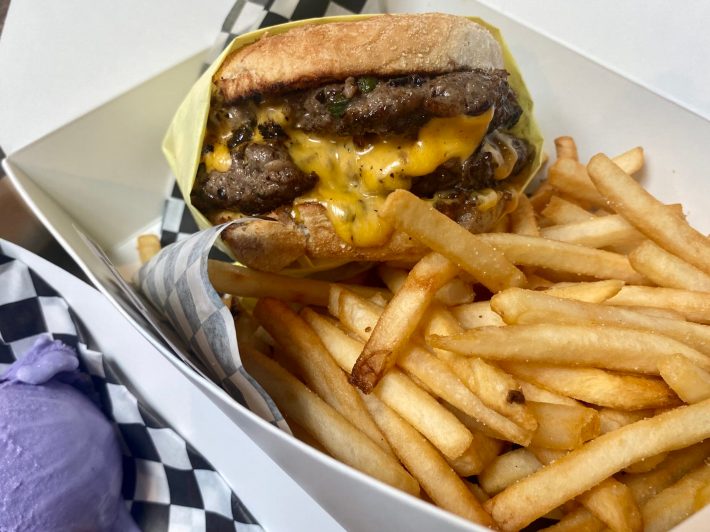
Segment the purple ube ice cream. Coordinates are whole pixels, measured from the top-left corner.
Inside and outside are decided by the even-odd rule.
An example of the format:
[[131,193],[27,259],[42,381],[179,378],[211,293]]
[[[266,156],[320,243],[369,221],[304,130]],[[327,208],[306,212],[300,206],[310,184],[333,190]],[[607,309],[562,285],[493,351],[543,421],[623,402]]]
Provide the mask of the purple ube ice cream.
[[0,378],[0,531],[87,532],[92,531],[137,531],[121,497],[122,461],[116,434],[113,427],[98,408],[81,390],[86,389],[82,374],[77,371],[78,359],[74,350],[58,341],[40,339],[24,357],[13,364]]

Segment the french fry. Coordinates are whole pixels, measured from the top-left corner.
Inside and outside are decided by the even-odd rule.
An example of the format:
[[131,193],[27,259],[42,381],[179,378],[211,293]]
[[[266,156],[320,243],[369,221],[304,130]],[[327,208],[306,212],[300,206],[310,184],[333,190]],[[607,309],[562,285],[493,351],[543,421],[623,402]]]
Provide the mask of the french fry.
[[390,444],[399,458],[419,482],[422,488],[436,504],[453,513],[477,523],[491,527],[495,526],[493,521],[464,483],[432,446],[409,424],[374,395],[363,395],[364,400],[371,414],[387,437]]
[[344,417],[274,361],[252,349],[248,348],[242,352],[245,368],[264,388],[284,414],[292,418],[326,448],[333,457],[379,480],[413,495],[419,495],[419,486],[416,480],[406,472],[394,457],[384,451],[367,436],[354,426]]
[[555,188],[550,184],[549,179],[541,182],[534,193],[529,198],[531,205],[536,212],[541,212],[545,207],[550,199],[556,192]]
[[550,449],[567,450],[578,448],[585,442],[599,435],[599,415],[594,409],[581,406],[573,406],[545,403],[539,403],[529,402],[529,406],[538,421],[538,427],[532,438],[531,445]]
[[599,248],[629,244],[637,244],[645,238],[622,217],[618,215],[599,217],[584,221],[561,225],[556,225],[543,228],[539,234],[544,238],[582,245],[594,248]]
[[710,327],[703,325],[672,319],[651,316],[622,308],[555,297],[539,292],[515,288],[496,294],[491,300],[491,308],[496,312],[509,324],[557,323],[562,324],[594,324],[627,327],[635,330],[652,332],[672,338],[689,346],[705,354],[710,356]]
[[[461,423],[426,392],[413,383],[408,377],[395,369],[386,373],[374,392],[387,404],[425,436],[450,459],[455,459],[462,455],[472,443],[474,437]],[[302,309],[302,316],[311,325],[339,365],[347,372],[362,349],[362,342],[351,338],[326,319],[309,309]],[[429,375],[429,382],[436,378],[436,372],[431,372],[425,367],[422,372]]]
[[605,523],[596,518],[590,511],[583,507],[579,507],[566,515],[557,523],[549,527],[543,529],[544,532],[602,532],[606,527]]
[[641,507],[656,495],[677,481],[690,471],[705,461],[710,454],[710,440],[689,447],[669,453],[668,457],[652,471],[641,474],[623,474],[620,478],[631,490],[637,503]]
[[625,485],[612,478],[608,478],[576,499],[599,519],[609,526],[611,530],[640,532],[644,528],[641,513],[630,489]]
[[482,301],[456,306],[449,309],[451,313],[461,325],[465,329],[471,329],[486,326],[500,326],[506,324],[499,315],[492,310],[489,301]]
[[[599,193],[590,179],[587,168],[578,162],[571,159],[558,159],[551,167],[548,174],[548,179],[551,185],[566,195],[580,202],[583,206],[606,207],[606,201]],[[643,164],[643,148],[636,147],[614,158],[614,162],[624,168],[627,173],[632,174],[640,170]]]
[[555,283],[538,275],[534,273],[527,273],[527,282],[525,288],[535,290],[543,289],[548,288],[554,285]]
[[508,260],[517,265],[524,266],[535,266],[573,274],[590,276],[599,279],[618,279],[630,284],[642,284],[647,283],[646,279],[632,268],[628,260],[625,256],[610,252],[543,238],[539,238],[521,235],[507,234],[482,234],[480,238],[499,251],[503,253]]
[[600,420],[600,433],[603,434],[610,432],[624,426],[654,415],[653,410],[647,410],[627,411],[608,408],[602,408],[599,410]]
[[635,306],[667,308],[680,313],[688,320],[706,324],[710,324],[710,293],[698,292],[669,288],[655,287],[625,286],[614,296],[604,303],[611,305]]
[[527,196],[521,194],[518,199],[518,204],[516,209],[510,213],[510,231],[514,233],[532,236],[540,236],[540,230],[537,223],[534,210]]
[[533,453],[524,448],[519,448],[501,455],[491,462],[486,468],[478,477],[479,484],[488,495],[495,495],[510,485],[540,469],[543,466]]
[[262,297],[257,303],[254,309],[254,316],[276,341],[280,348],[278,352],[284,354],[287,359],[296,365],[306,384],[326,402],[340,413],[384,450],[388,448],[383,436],[369,415],[356,390],[348,384],[346,376],[332,358],[328,351],[310,326],[281,301]]
[[681,355],[673,355],[662,359],[659,363],[659,370],[662,377],[681,399],[687,403],[695,403],[710,398],[710,372],[704,370],[697,366]]
[[555,139],[554,142],[556,150],[556,154],[558,159],[562,159],[564,158],[573,160],[578,161],[578,156],[577,147],[575,142],[573,138],[569,136],[563,136]]
[[601,281],[573,283],[562,283],[553,285],[543,291],[545,294],[559,298],[570,299],[594,303],[599,303],[603,302],[617,294],[624,285],[623,281],[611,279]]
[[683,259],[710,275],[710,240],[693,228],[684,220],[673,213],[663,204],[646,191],[632,178],[603,154],[598,154],[592,158],[588,166],[589,174],[594,184],[614,209],[651,240],[664,249]]
[[645,458],[664,452],[686,447],[710,437],[710,399],[693,405],[680,407],[651,418],[639,421],[598,437],[576,450],[505,489],[484,504],[502,530],[510,531],[519,529],[566,501],[582,493],[624,468]]
[[370,393],[386,371],[394,366],[400,353],[417,327],[437,291],[457,275],[458,269],[451,261],[437,253],[430,253],[420,260],[410,272],[403,286],[391,299],[376,324],[350,374],[350,382],[366,393]]
[[[495,437],[504,438],[522,445],[528,444],[531,436],[531,430],[524,429],[509,419],[488,407],[460,380],[461,374],[467,379],[471,369],[447,365],[447,359],[441,360],[422,347],[408,346],[397,361],[398,365],[410,375],[420,380],[435,394],[479,420],[493,430]],[[364,300],[346,290],[334,288],[331,299],[330,309],[332,314],[338,317],[345,326],[365,341],[378,318],[378,309],[370,305]],[[507,394],[510,390],[506,389],[503,393]],[[465,365],[467,361],[461,361]]]
[[144,235],[140,235],[137,240],[137,248],[141,264],[144,264],[156,255],[161,249],[161,245],[159,237],[153,234],[146,234]]
[[527,400],[535,402],[575,406],[583,406],[579,402],[574,399],[552,392],[519,378],[517,380]]
[[681,321],[687,321],[684,315],[677,311],[671,309],[654,307],[630,306],[623,306],[624,309],[656,318],[660,318]]
[[710,275],[670,253],[650,241],[645,241],[629,254],[629,260],[632,266],[640,273],[659,286],[704,292],[710,292]]
[[483,466],[481,469],[491,462],[497,456],[498,456],[505,445],[504,441],[496,438],[497,434],[482,423],[450,404],[444,401],[442,405],[459,419],[471,432],[475,436],[472,445],[476,447],[478,452],[480,461]]
[[635,474],[644,473],[648,472],[652,470],[666,459],[668,453],[662,453],[645,459],[641,461],[624,468],[624,473],[630,473]]
[[445,458],[449,464],[459,476],[466,477],[479,474],[498,454],[502,445],[499,441],[489,437],[477,431],[472,431],[473,437],[473,442],[463,454],[454,459]]
[[[438,449],[448,458],[455,459],[462,455],[469,447],[473,441],[473,437],[469,430],[429,395],[414,384],[411,380],[398,370],[393,369],[388,372],[387,378],[381,381],[375,392],[378,398],[392,408],[397,407],[397,413],[410,423]],[[403,396],[409,397],[409,401],[402,401],[398,399]]]
[[649,532],[663,532],[672,528],[691,514],[700,510],[702,506],[696,507],[695,500],[698,492],[710,484],[710,462],[701,464],[673,485],[667,488],[651,499],[646,502],[642,509],[642,513],[645,529]]
[[585,402],[605,407],[623,410],[636,410],[677,406],[680,402],[671,389],[660,379],[630,375],[617,374],[593,368],[575,368],[535,364],[505,363],[501,366],[511,374],[557,393]]
[[[588,491],[578,496],[576,500],[586,508],[601,521],[607,524],[611,530],[641,531],[643,525],[640,512],[632,492],[627,486],[612,478],[608,478]],[[539,448],[530,448],[531,451],[545,466],[565,456],[568,452]]]
[[552,196],[549,201],[546,207],[542,210],[542,214],[545,218],[558,225],[569,224],[584,222],[595,219],[595,215],[576,204],[566,200],[558,196]]
[[[510,419],[525,430],[534,431],[537,427],[537,423],[534,417],[525,404],[525,399],[515,379],[500,369],[480,359],[474,358],[463,358],[442,350],[434,350],[437,357],[448,364],[467,387],[471,390],[489,407]],[[433,307],[430,311],[424,330],[425,334],[442,334],[447,335],[460,333],[464,331],[452,315],[440,307]]]
[[[447,306],[464,304],[472,302],[475,296],[472,285],[458,277],[456,277],[444,284],[435,294],[435,300]],[[389,267],[391,266],[383,265],[377,269],[382,280],[393,294],[399,291],[406,281],[407,275],[407,271],[402,269]]]
[[535,324],[531,325],[511,325],[503,327],[483,327],[452,336],[428,336],[427,343],[433,347],[453,351],[466,356],[476,356],[489,360],[548,363],[570,366],[585,366],[606,369],[658,375],[658,362],[667,355],[675,353],[682,354],[704,369],[710,369],[710,358],[678,341],[654,333],[604,325]]
[[[231,294],[243,297],[272,297],[292,302],[320,306],[327,306],[330,282],[301,278],[296,283],[292,277],[256,271],[222,261],[210,260],[208,264],[209,277],[211,283],[217,292]],[[364,297],[370,297],[384,290],[358,285],[346,285],[351,289]]]
[[497,251],[478,236],[471,233],[411,193],[402,189],[398,189],[388,195],[380,214],[398,228],[420,241],[433,250],[442,254],[493,292],[512,286],[523,286],[525,282],[525,275],[507,260],[500,251]]

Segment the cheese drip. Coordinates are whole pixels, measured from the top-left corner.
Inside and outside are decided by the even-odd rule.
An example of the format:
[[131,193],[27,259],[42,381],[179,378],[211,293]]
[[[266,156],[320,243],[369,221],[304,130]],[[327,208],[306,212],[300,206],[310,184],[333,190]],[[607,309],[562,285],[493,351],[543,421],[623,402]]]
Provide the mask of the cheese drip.
[[287,130],[290,139],[289,152],[296,165],[304,172],[315,172],[320,178],[315,188],[295,201],[297,216],[298,204],[316,201],[324,206],[338,236],[346,242],[359,247],[382,245],[387,242],[393,228],[377,215],[389,192],[399,188],[410,189],[411,177],[426,175],[448,160],[455,158],[463,160],[471,155],[484,137],[493,114],[492,109],[479,116],[462,116],[432,119],[421,128],[416,139],[397,137],[380,140],[364,147],[357,147],[350,137],[329,137],[297,130]]

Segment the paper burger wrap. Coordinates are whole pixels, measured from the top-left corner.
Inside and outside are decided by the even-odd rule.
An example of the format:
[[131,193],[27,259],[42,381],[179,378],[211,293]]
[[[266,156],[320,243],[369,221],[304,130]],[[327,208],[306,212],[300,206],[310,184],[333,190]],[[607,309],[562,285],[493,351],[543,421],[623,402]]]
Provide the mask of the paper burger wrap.
[[[213,77],[225,59],[230,53],[254,42],[267,34],[272,35],[285,32],[292,28],[308,24],[318,24],[354,21],[382,15],[353,15],[303,20],[265,28],[242,35],[234,39],[208,68],[192,88],[176,113],[163,141],[163,151],[174,174],[185,202],[200,229],[208,228],[212,225],[202,213],[192,205],[190,194],[197,174],[209,111],[210,102],[213,89]],[[520,192],[527,186],[541,165],[543,138],[533,116],[533,103],[519,70],[499,30],[476,17],[467,17],[471,20],[486,27],[500,44],[503,54],[505,67],[509,74],[508,82],[516,94],[523,113],[519,121],[511,131],[514,135],[526,139],[535,150],[534,158],[526,171],[515,177],[511,185]]]

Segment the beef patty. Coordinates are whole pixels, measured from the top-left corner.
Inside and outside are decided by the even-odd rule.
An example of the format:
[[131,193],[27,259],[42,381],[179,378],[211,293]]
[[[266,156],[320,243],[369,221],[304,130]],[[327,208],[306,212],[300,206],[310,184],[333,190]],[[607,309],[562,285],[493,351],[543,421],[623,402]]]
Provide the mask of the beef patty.
[[[417,75],[387,79],[365,77],[284,94],[279,98],[286,103],[285,112],[291,127],[330,135],[351,136],[358,142],[366,143],[374,138],[395,134],[416,136],[419,129],[431,118],[456,116],[462,114],[477,116],[494,106],[494,112],[489,131],[511,127],[517,122],[522,111],[507,81],[507,73],[502,70],[487,71],[476,70],[429,77]],[[201,164],[191,195],[193,204],[203,212],[224,209],[236,210],[250,215],[267,213],[292,201],[312,189],[317,184],[318,176],[302,172],[290,158],[286,145],[288,138],[283,129],[271,122],[257,124],[256,107],[260,97],[229,104],[213,100],[210,121],[232,133],[228,143],[231,155],[231,167],[227,172],[207,171]],[[466,160],[451,159],[430,174],[412,178],[412,192],[423,197],[432,197],[436,192],[446,191],[449,196],[470,197],[469,192],[497,185],[494,176],[496,163],[492,155],[480,148]],[[529,146],[523,140],[512,138],[512,147],[517,155],[517,161],[511,175],[515,175],[525,166],[530,154]],[[257,128],[263,140],[256,142],[251,139]],[[449,211],[451,202],[441,203],[441,210]],[[204,150],[212,150],[208,134]],[[456,201],[457,205],[470,205],[469,201]]]

